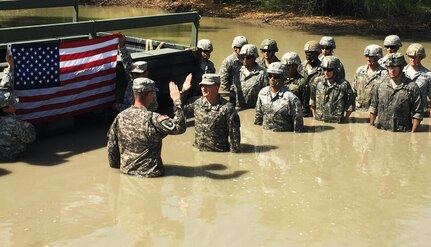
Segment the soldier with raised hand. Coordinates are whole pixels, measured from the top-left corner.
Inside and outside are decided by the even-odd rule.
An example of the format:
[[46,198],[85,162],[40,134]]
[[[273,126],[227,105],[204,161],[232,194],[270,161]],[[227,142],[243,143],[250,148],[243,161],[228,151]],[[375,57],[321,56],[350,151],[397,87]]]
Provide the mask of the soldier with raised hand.
[[10,91],[5,89],[1,89],[0,92],[0,160],[15,160],[23,155],[27,148],[27,144],[33,142],[36,138],[36,133],[33,124],[20,120],[15,115],[16,110],[15,106],[18,102],[18,98],[13,95]]
[[118,114],[111,126],[108,133],[108,158],[110,166],[114,168],[120,168],[121,173],[142,177],[156,177],[164,175],[164,167],[161,157],[162,139],[169,135],[175,135],[184,133],[186,129],[186,122],[182,107],[181,98],[177,85],[173,82],[169,83],[170,96],[174,103],[174,119],[148,110],[149,106],[153,100],[153,97],[157,89],[153,80],[146,78],[137,78],[133,80],[133,91],[135,100],[134,105]]
[[[193,98],[185,105],[185,111],[187,115],[194,115],[195,119],[195,137],[194,146],[201,151],[229,152],[240,152],[240,118],[233,104],[232,104],[219,95],[220,81],[220,76],[216,74],[204,74],[200,83],[202,94],[202,96]],[[186,92],[191,88],[190,80],[186,80],[183,86],[182,92]],[[181,95],[184,100],[186,95]]]
[[231,86],[233,85],[233,81],[239,77],[239,70],[243,64],[240,54],[241,48],[246,44],[248,44],[248,40],[243,36],[236,36],[233,40],[232,45],[233,53],[223,60],[220,69],[221,87],[221,91],[231,91]]
[[382,51],[382,47],[374,44],[366,46],[363,53],[367,62],[368,63],[357,68],[353,81],[353,89],[356,95],[356,109],[362,111],[368,111],[370,106],[371,99],[371,95],[374,87],[381,83],[381,78],[387,75],[386,69],[379,64],[378,61],[383,55]]
[[404,132],[408,131],[415,132],[419,126],[423,116],[423,109],[421,103],[421,99],[419,87],[410,79],[405,76],[403,72],[403,69],[407,64],[403,55],[399,53],[394,53],[389,55],[385,61],[385,65],[387,69],[388,74],[379,86],[374,88],[370,108],[370,125],[382,129],[397,132]]
[[424,117],[429,117],[430,113],[431,84],[431,73],[428,69],[423,66],[421,62],[426,56],[425,49],[421,44],[417,43],[412,43],[407,49],[406,54],[408,57],[408,64],[404,67],[403,71],[406,77],[414,81],[420,88],[421,94],[422,107],[424,111]]
[[274,62],[269,65],[267,72],[270,85],[262,89],[259,93],[256,107],[255,120],[254,124],[259,125],[263,125],[263,129],[274,131],[292,131],[299,132],[303,130],[302,105],[298,97],[288,90],[285,81],[285,75],[287,74],[286,65],[280,62]]
[[344,123],[349,122],[349,118],[355,106],[355,97],[349,82],[337,79],[338,67],[337,67],[339,63],[337,58],[333,56],[327,56],[322,59],[321,67],[323,71],[323,75],[316,78],[317,86],[312,88],[310,103],[312,113],[314,118],[318,120],[327,122]]
[[379,64],[383,67],[385,67],[385,62],[389,55],[395,53],[397,53],[400,47],[402,47],[402,43],[400,37],[397,35],[393,34],[385,37],[383,44],[386,51],[386,55],[380,59],[378,60]]
[[276,52],[278,52],[278,46],[276,41],[272,39],[268,38],[263,40],[260,47],[260,51],[262,52],[263,58],[258,62],[259,66],[260,66],[266,70],[271,63],[280,61],[276,55]]

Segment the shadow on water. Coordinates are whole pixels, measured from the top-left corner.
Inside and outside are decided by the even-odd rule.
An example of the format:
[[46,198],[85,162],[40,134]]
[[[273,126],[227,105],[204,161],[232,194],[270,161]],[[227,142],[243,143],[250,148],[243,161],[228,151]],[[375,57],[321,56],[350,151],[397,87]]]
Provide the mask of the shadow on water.
[[189,166],[169,165],[164,164],[165,170],[165,176],[169,176],[192,177],[207,177],[213,179],[220,179],[218,180],[227,179],[232,179],[237,178],[248,172],[244,170],[235,171],[231,173],[225,174],[218,174],[211,171],[217,171],[226,170],[227,168],[225,165],[214,163],[210,164],[193,167]]
[[245,143],[241,143],[240,146],[241,153],[258,153],[267,152],[278,148],[277,146],[267,145],[254,145]]
[[331,130],[336,129],[332,126],[320,125],[316,125],[312,126],[304,126],[305,130],[304,132],[310,132],[317,133]]
[[370,121],[371,120],[367,117],[350,117],[349,121],[352,123],[369,123]]
[[0,168],[0,176],[2,176],[7,175],[11,173],[10,171],[2,168]]

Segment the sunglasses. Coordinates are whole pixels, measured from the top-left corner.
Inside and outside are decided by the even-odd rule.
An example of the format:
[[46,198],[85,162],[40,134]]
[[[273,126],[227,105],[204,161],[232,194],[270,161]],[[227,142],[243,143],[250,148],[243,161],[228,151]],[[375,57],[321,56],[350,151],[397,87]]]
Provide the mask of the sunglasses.
[[276,74],[268,74],[268,78],[271,78],[278,79],[282,78],[282,75]]
[[255,57],[253,56],[242,56],[243,61],[245,58],[245,60],[249,60]]
[[326,46],[321,46],[321,49],[324,50],[332,50],[332,47]]
[[329,72],[333,72],[335,70],[332,68],[322,68],[323,71]]
[[396,46],[385,46],[386,49],[388,49],[394,50],[398,47]]

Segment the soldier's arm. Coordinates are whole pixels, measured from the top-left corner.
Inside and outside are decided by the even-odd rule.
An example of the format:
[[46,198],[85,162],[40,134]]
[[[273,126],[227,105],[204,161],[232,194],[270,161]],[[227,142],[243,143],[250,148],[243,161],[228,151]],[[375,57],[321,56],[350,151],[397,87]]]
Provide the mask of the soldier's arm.
[[23,142],[26,143],[30,143],[36,140],[36,133],[34,127],[31,123],[23,121],[22,120],[21,125],[19,128],[19,131],[16,133],[18,138]]
[[258,99],[256,103],[255,112],[255,119],[254,124],[257,125],[262,125],[263,123],[263,115],[262,102],[260,97],[258,97]]
[[413,121],[412,132],[415,132],[417,128],[418,128],[423,117],[423,108],[420,106],[422,105],[420,91],[419,87],[415,84],[413,84],[414,86],[412,90],[412,94],[411,101],[413,115],[412,117]]
[[316,87],[310,85],[310,99],[309,104],[310,108],[313,118],[316,118]]
[[7,53],[5,59],[8,65],[6,66],[8,67],[3,70],[3,77],[0,83],[0,87],[3,87],[13,91],[14,88],[14,84],[13,67],[14,67],[12,54],[10,54],[10,51],[7,51]]
[[377,108],[378,110],[378,90],[379,86],[374,86],[371,93],[371,100],[369,109],[370,115],[370,126],[374,126],[375,121],[378,113]]
[[355,95],[349,82],[348,81],[344,81],[346,82],[346,92],[347,90],[346,99],[346,112],[344,118],[344,122],[348,124],[349,120],[351,114],[355,109]]
[[129,51],[126,48],[125,41],[126,43],[126,38],[124,35],[120,34],[119,39],[119,49],[123,65],[126,72],[126,73],[130,73],[130,72],[132,69],[132,62],[133,64],[132,58]]
[[110,167],[115,168],[120,168],[120,154],[119,150],[117,137],[116,132],[116,124],[117,120],[115,119],[110,128],[108,132],[108,141],[107,145],[108,153],[108,160]]
[[229,91],[232,83],[230,80],[231,80],[231,66],[228,57],[222,63],[220,67],[220,71],[219,73],[221,81],[220,91]]
[[240,119],[238,114],[234,107],[233,106],[229,117],[229,125],[228,123],[229,129],[230,149],[230,151],[236,153],[240,152],[240,138],[241,140],[240,133]]
[[294,130],[295,132],[299,132],[303,131],[304,127],[303,121],[302,110],[302,105],[298,97],[295,96],[293,99],[291,109],[294,109]]

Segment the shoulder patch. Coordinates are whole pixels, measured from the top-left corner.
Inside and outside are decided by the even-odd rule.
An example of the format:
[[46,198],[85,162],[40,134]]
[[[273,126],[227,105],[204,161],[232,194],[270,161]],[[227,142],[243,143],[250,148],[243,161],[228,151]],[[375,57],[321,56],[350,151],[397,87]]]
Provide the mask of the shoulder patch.
[[173,130],[175,128],[175,124],[172,121],[172,119],[168,118],[164,119],[163,118],[160,122],[160,124],[164,127],[169,130]]

